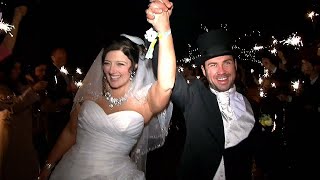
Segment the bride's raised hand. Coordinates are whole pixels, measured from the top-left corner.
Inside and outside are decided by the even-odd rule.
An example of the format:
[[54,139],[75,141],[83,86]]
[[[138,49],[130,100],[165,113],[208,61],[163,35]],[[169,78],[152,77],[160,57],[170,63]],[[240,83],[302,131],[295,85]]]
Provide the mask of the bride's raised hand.
[[150,24],[152,20],[155,20],[156,15],[165,12],[170,16],[172,12],[173,7],[173,3],[167,0],[152,0],[148,6],[148,7],[145,12],[146,12],[146,14],[147,20]]
[[[163,32],[167,32],[169,29],[170,31],[170,23],[169,19],[172,12],[173,6],[173,5],[170,1],[171,5],[170,8],[166,8],[168,7],[161,1],[157,0],[150,3],[148,9],[146,10],[147,20],[149,23],[153,25],[154,29],[160,33]],[[148,18],[152,16],[154,18]]]

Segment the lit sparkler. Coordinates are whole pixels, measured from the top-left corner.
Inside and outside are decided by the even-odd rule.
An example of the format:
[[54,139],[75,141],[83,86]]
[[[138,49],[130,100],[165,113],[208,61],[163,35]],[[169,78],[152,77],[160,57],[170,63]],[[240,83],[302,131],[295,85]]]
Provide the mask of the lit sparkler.
[[0,30],[2,30],[6,33],[8,33],[12,36],[10,37],[13,37],[12,33],[10,31],[15,28],[14,26],[4,22],[2,16],[2,12],[0,12]]
[[300,81],[298,80],[296,81],[291,81],[291,85],[293,89],[295,92],[299,89],[300,85]]
[[310,18],[313,23],[313,21],[314,17],[319,15],[319,14],[313,11],[312,11],[308,13],[307,12],[307,17]]
[[81,75],[82,74],[82,70],[79,68],[77,68],[76,70],[76,74],[77,73]]
[[63,65],[60,70],[60,72],[61,72],[67,75],[68,74],[70,73],[68,71]]
[[297,33],[292,33],[292,35],[288,36],[290,37],[281,41],[280,42],[286,45],[291,45],[295,47],[296,48],[302,47],[303,45],[303,43],[300,36],[297,35]]
[[78,81],[75,81],[75,84],[78,88],[82,86],[83,85],[82,80]]
[[263,88],[260,88],[259,91],[259,96],[262,97],[266,97],[266,95],[263,90]]
[[178,66],[178,72],[183,72],[184,70],[185,69],[181,66]]
[[263,78],[259,77],[258,83],[261,85],[263,81]]
[[273,127],[271,131],[272,132],[274,132],[276,129],[276,121],[275,120],[277,119],[277,115],[275,114],[274,120],[273,123]]

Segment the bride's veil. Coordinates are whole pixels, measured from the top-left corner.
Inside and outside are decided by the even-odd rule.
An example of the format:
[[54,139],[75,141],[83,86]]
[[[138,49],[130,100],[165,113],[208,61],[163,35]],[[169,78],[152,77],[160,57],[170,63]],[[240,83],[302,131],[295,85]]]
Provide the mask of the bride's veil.
[[[173,106],[171,102],[170,102],[165,110],[153,117],[151,121],[147,124],[145,126],[141,135],[136,144],[132,150],[130,155],[131,159],[135,162],[140,170],[146,172],[146,160],[148,152],[160,147],[164,144],[166,136],[167,136],[170,119],[171,119]],[[103,48],[97,56],[87,73],[83,81],[83,85],[79,88],[75,96],[74,100],[73,109],[77,103],[80,103],[85,100],[95,100],[103,95],[103,90],[102,83],[103,79],[102,62],[102,58]],[[143,50],[139,58],[137,71],[132,83],[133,86],[130,94],[128,95],[135,98],[138,103],[144,103],[149,89],[156,79],[153,72],[152,67],[152,62],[150,59],[146,59]],[[124,34],[120,35],[129,39],[133,42],[140,46],[144,46],[143,40],[137,37]]]
[[82,82],[82,85],[78,90],[74,98],[73,105],[72,109],[74,109],[78,103],[82,103],[85,100],[92,100],[94,101],[103,95],[103,88],[102,84],[103,80],[102,61],[102,58],[103,50],[102,48],[94,61],[91,66]]

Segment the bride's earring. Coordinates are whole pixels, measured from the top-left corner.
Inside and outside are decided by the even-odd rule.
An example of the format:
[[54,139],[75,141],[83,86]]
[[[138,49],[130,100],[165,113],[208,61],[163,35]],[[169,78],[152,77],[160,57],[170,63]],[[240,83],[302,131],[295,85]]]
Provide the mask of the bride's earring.
[[103,75],[103,80],[102,85],[105,92],[107,84],[107,79],[105,75]]
[[135,71],[130,71],[130,81],[132,81],[136,73]]

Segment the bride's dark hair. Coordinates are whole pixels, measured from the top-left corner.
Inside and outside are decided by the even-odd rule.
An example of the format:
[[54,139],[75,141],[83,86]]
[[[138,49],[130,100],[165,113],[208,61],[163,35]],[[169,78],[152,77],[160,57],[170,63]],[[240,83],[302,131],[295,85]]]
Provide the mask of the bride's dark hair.
[[138,64],[139,58],[139,54],[140,50],[137,44],[134,43],[128,39],[122,36],[119,36],[119,37],[111,42],[112,43],[108,45],[104,48],[102,56],[102,60],[103,62],[105,58],[107,53],[114,50],[120,50],[130,59],[133,64],[133,66],[136,64]]

